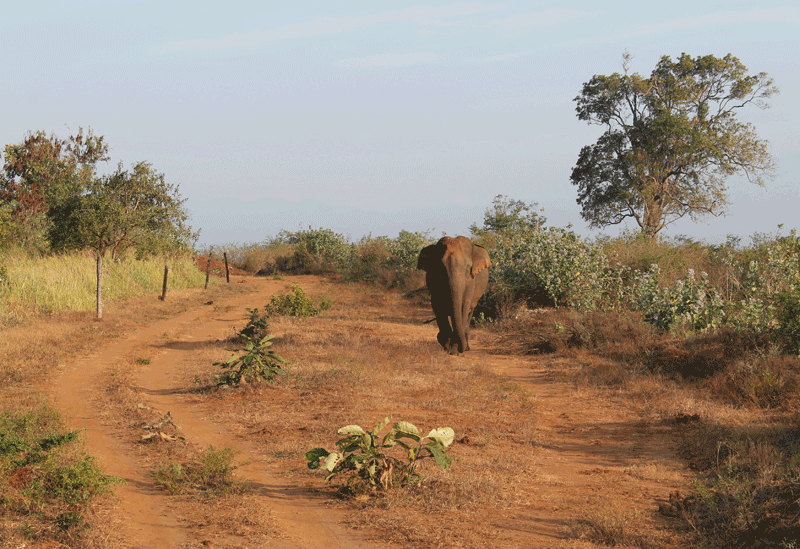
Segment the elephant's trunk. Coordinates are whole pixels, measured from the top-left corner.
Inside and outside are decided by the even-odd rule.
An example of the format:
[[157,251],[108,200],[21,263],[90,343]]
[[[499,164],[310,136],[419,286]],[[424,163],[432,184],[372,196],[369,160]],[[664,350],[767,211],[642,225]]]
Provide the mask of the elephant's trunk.
[[464,325],[465,314],[464,313],[464,307],[470,304],[465,302],[466,274],[462,269],[457,268],[452,271],[450,283],[451,299],[453,307],[452,315],[454,334],[458,340],[451,343],[450,354],[460,354],[465,351],[467,342],[466,335],[466,331],[468,327]]

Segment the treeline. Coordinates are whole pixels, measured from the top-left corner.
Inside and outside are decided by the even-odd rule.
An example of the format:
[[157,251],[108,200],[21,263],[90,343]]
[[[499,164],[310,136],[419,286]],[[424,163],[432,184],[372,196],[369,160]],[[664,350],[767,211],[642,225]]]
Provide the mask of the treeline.
[[[493,262],[489,289],[477,311],[489,319],[511,316],[521,305],[559,307],[583,312],[600,311],[631,311],[641,314],[643,321],[676,334],[700,334],[722,328],[770,336],[787,354],[800,352],[800,239],[795,231],[753,235],[749,244],[734,236],[723,244],[709,244],[686,237],[651,239],[639,233],[625,233],[616,238],[585,239],[568,227],[549,227],[539,207],[500,195],[487,210],[481,224],[472,224],[469,237],[488,249]],[[415,269],[419,249],[439,239],[430,232],[401,231],[396,238],[366,236],[356,241],[328,229],[311,229],[292,232],[284,231],[260,244],[223,246],[233,264],[250,272],[333,273],[348,280],[369,281],[411,292],[424,284],[424,275]]]

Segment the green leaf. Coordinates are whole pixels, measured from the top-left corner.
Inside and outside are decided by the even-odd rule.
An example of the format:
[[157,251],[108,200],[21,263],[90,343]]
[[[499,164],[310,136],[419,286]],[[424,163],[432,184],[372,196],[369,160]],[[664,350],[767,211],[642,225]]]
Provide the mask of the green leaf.
[[444,469],[448,469],[451,465],[451,459],[445,454],[444,450],[440,444],[436,442],[426,443],[426,448],[430,451],[435,461],[440,467]]
[[417,427],[411,423],[406,421],[400,421],[394,424],[395,430],[401,433],[411,435],[419,439],[419,431]]
[[329,453],[326,449],[322,448],[315,448],[305,453],[304,459],[308,461],[308,467],[311,469],[315,469],[319,468],[320,464],[320,459],[329,455]]
[[352,452],[359,449],[363,449],[364,447],[362,444],[362,437],[358,435],[352,435],[339,440],[335,443],[341,450],[344,453]]
[[375,427],[372,432],[373,436],[377,437],[380,432],[389,424],[393,416],[389,414],[383,421],[378,423]]
[[449,427],[441,427],[431,431],[426,438],[439,442],[443,447],[447,447],[453,442],[455,434],[453,429]]

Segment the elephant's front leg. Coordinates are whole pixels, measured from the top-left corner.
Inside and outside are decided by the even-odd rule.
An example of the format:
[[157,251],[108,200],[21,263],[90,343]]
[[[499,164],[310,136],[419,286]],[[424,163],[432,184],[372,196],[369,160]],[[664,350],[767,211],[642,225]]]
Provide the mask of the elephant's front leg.
[[439,329],[437,336],[437,340],[444,349],[449,352],[453,338],[453,332],[450,320],[450,309],[452,309],[447,300],[438,296],[432,296],[432,306],[436,319],[437,325]]

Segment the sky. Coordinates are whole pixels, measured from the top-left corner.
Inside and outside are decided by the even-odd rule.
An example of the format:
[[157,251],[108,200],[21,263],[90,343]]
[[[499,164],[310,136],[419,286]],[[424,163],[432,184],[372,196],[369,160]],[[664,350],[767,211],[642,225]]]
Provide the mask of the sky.
[[[800,226],[800,6],[787,1],[739,2],[509,2],[263,1],[32,0],[5,4],[0,15],[0,145],[21,142],[29,131],[43,130],[65,138],[83,126],[105,137],[110,146],[109,171],[121,161],[126,168],[144,159],[180,189],[203,244],[262,241],[282,229],[326,228],[358,238],[365,234],[396,236],[398,229],[465,235],[497,195],[539,204],[550,225],[567,226],[588,237],[598,235],[583,222],[569,178],[581,147],[594,143],[604,129],[576,119],[574,99],[592,75],[620,72],[623,52],[634,55],[629,70],[648,76],[661,56],[735,55],[752,73],[767,72],[780,90],[768,110],[750,109],[738,115],[768,141],[777,165],[776,177],[760,188],[739,177],[729,178],[729,215],[696,223],[685,219],[664,231],[667,236],[686,235],[714,243],[733,233],[742,237]],[[598,232],[614,236],[621,230],[617,225]]]

